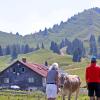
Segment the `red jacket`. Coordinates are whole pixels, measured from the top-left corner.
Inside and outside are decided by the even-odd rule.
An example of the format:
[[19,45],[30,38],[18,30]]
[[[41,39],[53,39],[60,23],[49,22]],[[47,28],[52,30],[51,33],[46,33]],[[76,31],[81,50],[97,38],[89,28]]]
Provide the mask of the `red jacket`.
[[100,83],[100,66],[97,66],[96,63],[91,63],[86,69],[86,82],[95,82]]

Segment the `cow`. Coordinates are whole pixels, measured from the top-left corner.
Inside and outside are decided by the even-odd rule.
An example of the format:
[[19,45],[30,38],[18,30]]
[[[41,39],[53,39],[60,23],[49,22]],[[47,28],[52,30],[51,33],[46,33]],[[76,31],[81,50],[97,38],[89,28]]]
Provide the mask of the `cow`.
[[75,96],[75,100],[77,100],[78,96],[81,83],[81,81],[78,75],[67,75],[61,74],[59,78],[59,82],[60,94],[62,95],[62,99],[65,100],[65,96],[67,95],[68,96],[68,100],[71,100],[71,97],[72,93],[76,92]]

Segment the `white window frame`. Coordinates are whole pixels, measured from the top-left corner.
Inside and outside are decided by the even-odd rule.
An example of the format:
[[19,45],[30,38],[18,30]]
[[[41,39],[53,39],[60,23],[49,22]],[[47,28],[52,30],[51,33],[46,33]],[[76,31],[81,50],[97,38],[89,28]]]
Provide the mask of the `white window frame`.
[[46,86],[46,78],[43,77],[42,80],[42,85],[45,86]]
[[29,83],[34,83],[35,82],[34,77],[29,77],[28,80]]
[[4,78],[4,83],[9,83],[9,78]]

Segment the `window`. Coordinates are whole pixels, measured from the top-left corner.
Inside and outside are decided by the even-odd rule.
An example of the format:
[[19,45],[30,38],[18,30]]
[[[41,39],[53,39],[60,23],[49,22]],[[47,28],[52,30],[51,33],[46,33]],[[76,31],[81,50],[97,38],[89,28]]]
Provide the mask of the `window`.
[[34,79],[35,78],[31,77],[29,78],[28,79],[29,84],[30,83],[34,83]]
[[16,71],[15,67],[14,69],[13,67],[13,73],[17,72]]
[[4,78],[4,83],[9,83],[9,78]]
[[25,68],[23,66],[22,71],[23,72],[25,72]]
[[43,86],[46,86],[46,78],[42,78],[42,82]]

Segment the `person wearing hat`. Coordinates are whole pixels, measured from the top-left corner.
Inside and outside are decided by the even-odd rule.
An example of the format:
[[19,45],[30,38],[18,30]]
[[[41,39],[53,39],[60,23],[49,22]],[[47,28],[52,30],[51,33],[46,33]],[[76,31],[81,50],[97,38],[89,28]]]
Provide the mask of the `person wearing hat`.
[[46,91],[47,99],[50,100],[55,100],[57,96],[58,90],[58,63],[53,63],[49,68],[47,75],[46,82],[47,82],[46,87]]
[[86,68],[85,77],[87,85],[88,93],[89,98],[90,96],[90,100],[100,100],[100,66],[99,66],[96,64],[97,60],[96,62],[96,57],[94,56],[91,57],[91,62]]

